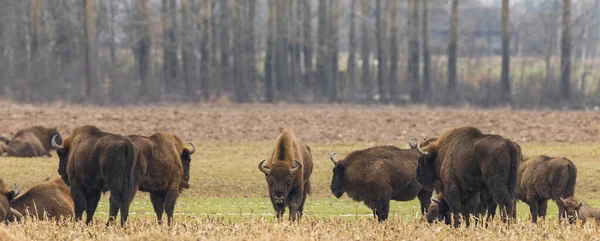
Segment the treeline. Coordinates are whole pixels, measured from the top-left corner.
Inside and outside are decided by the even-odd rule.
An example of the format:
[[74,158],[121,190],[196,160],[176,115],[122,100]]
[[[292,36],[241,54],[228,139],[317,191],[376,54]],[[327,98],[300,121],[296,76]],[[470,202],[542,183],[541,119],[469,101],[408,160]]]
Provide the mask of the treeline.
[[[450,105],[471,104],[482,106],[509,105],[520,107],[558,106],[595,103],[599,90],[594,70],[598,36],[591,30],[599,25],[594,12],[598,4],[589,0],[581,0],[574,4],[569,0],[536,1],[512,3],[507,0],[488,6],[473,0],[203,0],[30,0],[24,1],[0,0],[0,86],[0,95],[17,101],[38,102],[57,100],[106,104],[146,103],[178,101],[285,102],[336,102]],[[529,33],[543,31],[534,37]]]

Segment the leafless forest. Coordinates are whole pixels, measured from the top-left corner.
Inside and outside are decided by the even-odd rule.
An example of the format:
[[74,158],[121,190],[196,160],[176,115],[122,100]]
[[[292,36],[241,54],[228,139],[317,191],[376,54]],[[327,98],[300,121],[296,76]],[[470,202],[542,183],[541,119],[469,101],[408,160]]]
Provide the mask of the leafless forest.
[[21,102],[63,101],[76,103],[127,104],[170,102],[226,102],[363,103],[498,106],[510,105],[519,108],[593,108],[600,103],[600,73],[597,69],[600,33],[592,30],[600,28],[600,0],[511,0],[493,1],[469,0],[121,0],[0,0],[0,97]]

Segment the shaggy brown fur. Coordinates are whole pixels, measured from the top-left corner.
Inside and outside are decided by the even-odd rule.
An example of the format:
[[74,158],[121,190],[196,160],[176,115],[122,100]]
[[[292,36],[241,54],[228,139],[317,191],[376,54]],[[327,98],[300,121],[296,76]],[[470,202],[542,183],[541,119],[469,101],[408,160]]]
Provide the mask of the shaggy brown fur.
[[517,198],[530,206],[530,210],[532,217],[532,221],[536,223],[538,217],[545,217],[547,208],[548,199],[554,200],[559,208],[559,221],[565,217],[564,209],[562,207],[560,198],[572,197],[574,195],[577,176],[577,169],[572,161],[565,158],[553,158],[546,156],[536,156],[523,161],[520,165],[518,173]]
[[14,210],[10,207],[10,203],[19,193],[18,188],[15,192],[15,190],[9,190],[6,184],[3,180],[4,179],[0,179],[0,221],[5,221],[9,215],[10,214],[14,212]]
[[138,163],[146,166],[146,171],[140,186],[140,191],[150,192],[151,201],[157,216],[158,223],[162,223],[162,218],[163,212],[167,212],[168,224],[172,224],[174,209],[179,194],[185,189],[189,188],[189,171],[191,159],[191,155],[195,149],[191,151],[185,148],[183,142],[175,135],[164,133],[157,133],[148,137],[135,135],[128,136],[132,141],[139,154],[138,159]]
[[1,156],[8,151],[8,147],[9,139],[5,137],[1,136],[0,137],[0,156]]
[[388,218],[390,200],[403,201],[408,201],[418,197],[421,204],[421,212],[424,214],[427,210],[432,191],[425,190],[421,184],[416,181],[414,173],[416,171],[419,154],[417,150],[403,150],[393,146],[379,146],[361,150],[355,151],[347,155],[345,159],[336,161],[333,156],[334,152],[330,157],[334,164],[331,191],[338,199],[345,193],[355,201],[364,202],[368,207],[372,209],[379,221],[384,221]]
[[128,216],[130,204],[134,197],[145,171],[145,166],[137,164],[137,153],[130,139],[119,135],[103,132],[94,126],[87,126],[77,127],[70,137],[64,140],[62,147],[54,143],[60,160],[58,172],[66,183],[70,185],[72,197],[74,201],[75,221],[81,220],[84,209],[87,214],[86,223],[88,224],[92,221],[102,190],[110,190],[110,200],[109,223],[113,221],[120,210],[121,214],[121,225],[124,226]]
[[312,172],[313,164],[310,148],[297,139],[293,132],[289,129],[284,129],[280,135],[276,138],[274,149],[268,159],[264,160],[259,163],[259,168],[265,175],[268,186],[270,197],[278,219],[282,219],[286,207],[289,207],[289,219],[293,221],[302,216],[306,197],[310,192],[310,176]]
[[[62,218],[69,218],[73,217],[74,211],[74,205],[69,186],[66,185],[62,179],[57,177],[39,184],[30,189],[22,195],[14,199],[11,203],[11,207],[21,214],[37,218],[39,220],[47,219],[50,220],[58,220]],[[21,218],[10,215],[8,219],[11,221],[17,221]]]
[[503,220],[507,220],[506,214],[513,214],[513,200],[516,184],[518,164],[520,160],[519,148],[515,146],[515,143],[498,135],[484,135],[478,129],[471,127],[462,127],[446,131],[436,140],[431,142],[426,146],[420,146],[424,151],[419,160],[419,164],[416,172],[418,181],[429,189],[435,189],[443,194],[444,199],[448,202],[449,208],[454,217],[455,226],[460,225],[460,216],[468,217],[476,212],[480,192],[487,189],[501,207]]
[[567,217],[570,223],[574,223],[576,219],[580,219],[584,223],[588,220],[595,220],[596,222],[600,222],[600,209],[592,207],[587,204],[581,200],[577,200],[573,197],[569,197],[565,199],[561,199],[559,206],[562,206],[562,209],[565,210],[566,217]]
[[7,156],[20,157],[29,157],[46,156],[50,156],[51,144],[51,139],[57,134],[60,141],[60,135],[55,127],[34,126],[29,128],[18,131],[13,138],[9,141],[7,151]]

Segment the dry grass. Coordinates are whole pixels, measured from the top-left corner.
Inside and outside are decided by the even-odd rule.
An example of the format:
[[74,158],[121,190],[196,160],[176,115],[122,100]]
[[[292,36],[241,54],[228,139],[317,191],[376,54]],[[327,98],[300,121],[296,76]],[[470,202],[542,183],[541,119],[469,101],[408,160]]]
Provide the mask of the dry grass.
[[[452,229],[442,224],[430,225],[421,222],[417,201],[405,202],[392,202],[390,220],[382,224],[374,222],[371,211],[362,204],[357,204],[345,196],[337,200],[329,191],[332,165],[328,158],[330,151],[338,152],[341,158],[349,152],[378,144],[394,144],[406,148],[406,137],[419,134],[434,136],[444,129],[423,130],[420,123],[427,127],[437,124],[444,126],[459,125],[480,121],[479,127],[516,138],[528,132],[529,139],[522,143],[524,154],[528,156],[542,154],[567,157],[574,161],[579,170],[576,194],[593,206],[600,207],[598,196],[600,189],[598,158],[600,152],[599,121],[593,112],[532,112],[501,110],[486,111],[376,107],[349,107],[343,111],[333,106],[310,107],[292,107],[286,106],[250,106],[245,110],[239,107],[200,108],[188,110],[169,107],[135,107],[117,109],[72,107],[65,109],[42,110],[36,107],[0,109],[0,119],[12,121],[0,131],[35,124],[36,119],[29,119],[49,114],[48,119],[37,119],[40,123],[60,122],[65,134],[78,124],[93,123],[111,130],[123,133],[139,132],[147,134],[157,130],[170,130],[195,142],[199,149],[192,159],[190,189],[183,193],[176,207],[176,226],[158,226],[147,194],[138,193],[131,208],[130,221],[127,228],[103,226],[108,212],[107,197],[102,198],[96,216],[96,223],[91,226],[68,222],[27,222],[23,224],[11,224],[0,229],[0,239],[25,240],[298,240],[497,240],[522,240],[543,239],[596,240],[600,232],[597,226],[558,225],[556,205],[550,203],[548,220],[536,225],[530,224],[528,207],[520,202],[518,207],[519,221],[508,227],[500,222],[494,222],[487,228],[468,228]],[[278,128],[287,125],[294,126],[300,138],[305,139],[312,148],[314,157],[313,192],[307,201],[305,218],[299,223],[276,222],[266,189],[264,175],[257,170],[257,163],[266,157],[272,145],[267,139],[275,138]],[[58,158],[20,158],[0,157],[1,178],[10,183],[16,182],[25,190],[42,181],[47,177],[56,175]],[[176,111],[186,114],[180,119],[163,116]],[[402,129],[412,127],[420,130],[403,133]],[[270,119],[275,125],[255,124]],[[246,136],[235,132],[247,127]],[[221,116],[212,122],[202,123],[214,116]],[[208,134],[224,128],[219,135]],[[293,115],[294,111],[301,111],[302,117]],[[560,142],[578,139],[573,144]],[[586,121],[585,128],[575,127]],[[495,115],[503,121],[493,121]],[[386,132],[386,128],[393,129],[392,133]],[[548,142],[538,141],[550,137]]]

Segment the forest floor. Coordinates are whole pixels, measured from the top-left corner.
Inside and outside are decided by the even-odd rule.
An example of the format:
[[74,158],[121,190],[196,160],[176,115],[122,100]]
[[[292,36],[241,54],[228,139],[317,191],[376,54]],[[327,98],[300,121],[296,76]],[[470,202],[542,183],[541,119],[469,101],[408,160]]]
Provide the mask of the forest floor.
[[[178,105],[117,108],[51,105],[45,106],[26,106],[0,103],[0,133],[9,136],[18,129],[36,124],[56,125],[65,138],[77,125],[94,124],[107,131],[125,134],[137,133],[150,134],[156,131],[169,131],[195,143],[198,149],[192,158],[190,188],[182,193],[176,207],[176,224],[172,227],[155,225],[155,216],[147,194],[139,192],[131,206],[130,221],[127,228],[104,226],[108,211],[108,194],[102,197],[93,226],[65,222],[29,222],[0,227],[0,239],[33,240],[193,240],[201,239],[218,240],[351,240],[387,240],[412,239],[435,240],[480,239],[529,240],[533,237],[548,239],[596,239],[600,231],[599,227],[589,223],[582,227],[557,224],[557,206],[550,202],[548,219],[536,225],[531,224],[527,205],[519,202],[518,222],[508,227],[496,221],[487,228],[471,228],[452,229],[442,224],[427,225],[421,221],[418,201],[392,202],[390,220],[383,224],[375,223],[370,210],[345,196],[337,200],[329,190],[332,166],[328,156],[334,150],[342,158],[351,151],[381,144],[393,144],[406,149],[408,137],[436,136],[448,128],[471,124],[487,132],[498,133],[521,143],[524,156],[540,155],[564,156],[574,161],[578,168],[576,196],[593,206],[600,207],[600,187],[598,158],[600,154],[600,116],[598,112],[571,111],[515,111],[507,109],[488,110],[411,107],[324,105],[246,105],[238,106]],[[292,127],[299,138],[305,140],[313,149],[314,169],[311,179],[313,190],[307,201],[304,219],[299,223],[277,222],[269,200],[264,176],[257,168],[258,161],[266,158],[272,147],[272,141],[283,127]],[[56,176],[58,159],[54,152],[52,157],[30,158],[0,157],[1,177],[8,183],[18,183],[24,191],[51,176]]]

